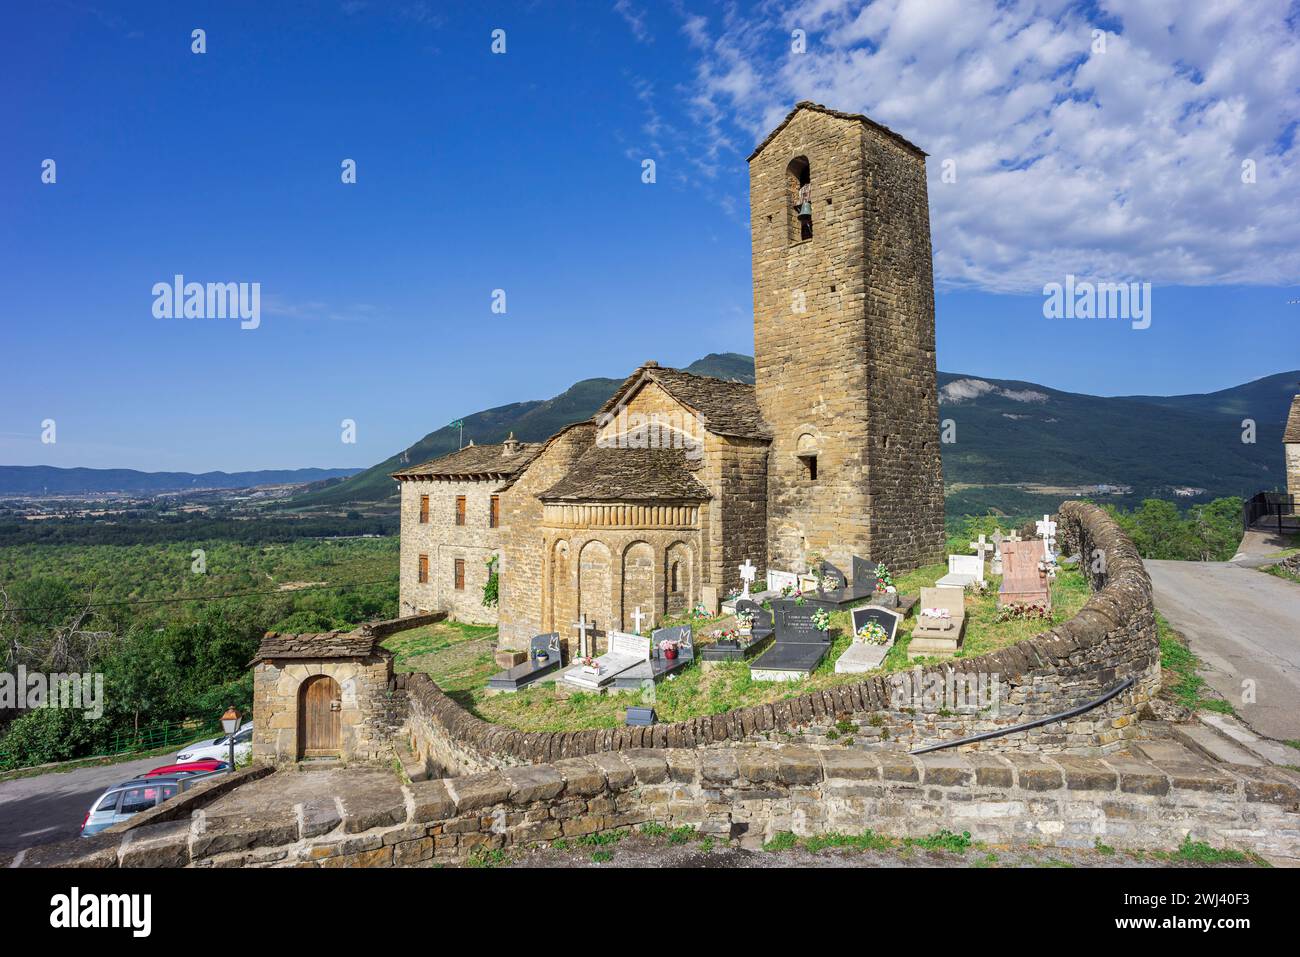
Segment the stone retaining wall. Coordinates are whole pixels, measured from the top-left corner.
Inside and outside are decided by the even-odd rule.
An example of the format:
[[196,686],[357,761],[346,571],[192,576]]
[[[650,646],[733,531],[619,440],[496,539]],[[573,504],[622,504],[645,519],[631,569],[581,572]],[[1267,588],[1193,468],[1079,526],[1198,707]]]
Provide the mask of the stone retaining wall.
[[477,850],[505,849],[654,822],[740,839],[742,846],[756,847],[783,830],[803,836],[872,831],[894,837],[923,837],[945,828],[988,843],[1090,848],[1097,842],[1127,848],[1174,849],[1186,838],[1277,857],[1300,858],[1300,775],[1280,769],[1057,755],[910,755],[840,748],[752,747],[693,750],[629,750],[408,785],[370,801],[354,794],[345,800],[321,793],[308,804],[219,817],[200,809],[191,819],[163,822],[28,851],[10,866],[415,866],[461,862]]
[[[1024,642],[978,657],[961,659],[895,676],[878,676],[781,701],[649,728],[622,728],[550,733],[524,732],[483,721],[450,699],[424,674],[398,676],[410,699],[409,731],[413,750],[435,774],[459,774],[635,748],[687,748],[762,741],[893,746],[905,750],[1050,716],[1094,700],[1130,676],[1136,684],[1103,706],[1075,718],[968,746],[983,751],[1072,751],[1101,754],[1121,749],[1136,729],[1137,710],[1159,689],[1159,648],[1150,582],[1134,546],[1102,508],[1080,502],[1066,502],[1057,517],[1063,548],[1083,556],[1082,566],[1095,592],[1077,616]],[[987,697],[968,705],[946,698],[936,706],[911,692],[940,688],[952,691],[982,687],[998,701],[994,711],[986,707]]]

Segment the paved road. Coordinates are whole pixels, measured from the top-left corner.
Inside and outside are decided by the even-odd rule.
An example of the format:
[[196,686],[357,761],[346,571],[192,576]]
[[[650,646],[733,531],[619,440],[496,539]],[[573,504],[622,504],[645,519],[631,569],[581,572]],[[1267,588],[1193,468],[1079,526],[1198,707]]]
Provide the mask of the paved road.
[[[1245,566],[1223,563],[1146,560],[1145,565],[1154,585],[1156,606],[1174,628],[1187,637],[1190,647],[1206,665],[1202,673],[1208,684],[1225,697],[1256,733],[1278,740],[1300,740],[1300,586]],[[1254,679],[1256,702],[1242,703],[1242,681]]]
[[77,836],[85,816],[95,798],[106,788],[170,762],[171,755],[161,755],[134,761],[103,765],[0,782],[0,855],[9,855],[30,846],[64,840]]

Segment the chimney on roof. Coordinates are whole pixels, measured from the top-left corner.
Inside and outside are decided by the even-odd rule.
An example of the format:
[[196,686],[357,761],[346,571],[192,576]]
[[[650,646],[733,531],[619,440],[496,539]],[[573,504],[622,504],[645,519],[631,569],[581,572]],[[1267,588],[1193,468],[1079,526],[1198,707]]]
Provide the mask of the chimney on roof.
[[521,448],[522,444],[516,439],[512,431],[503,443],[503,456],[511,456],[517,454]]
[[654,360],[650,360],[643,363],[643,368],[659,368],[659,363]]

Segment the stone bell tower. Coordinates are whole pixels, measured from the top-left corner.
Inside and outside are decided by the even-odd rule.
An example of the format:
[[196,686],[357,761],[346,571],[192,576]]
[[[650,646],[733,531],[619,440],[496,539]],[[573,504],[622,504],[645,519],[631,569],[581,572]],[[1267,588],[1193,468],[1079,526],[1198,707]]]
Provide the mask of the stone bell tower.
[[936,381],[934,298],[924,151],[862,115],[841,113],[804,101],[749,156],[757,403],[775,435],[768,457],[767,559],[770,568],[799,571],[814,552],[848,572],[853,554],[903,570],[943,559],[944,507]]

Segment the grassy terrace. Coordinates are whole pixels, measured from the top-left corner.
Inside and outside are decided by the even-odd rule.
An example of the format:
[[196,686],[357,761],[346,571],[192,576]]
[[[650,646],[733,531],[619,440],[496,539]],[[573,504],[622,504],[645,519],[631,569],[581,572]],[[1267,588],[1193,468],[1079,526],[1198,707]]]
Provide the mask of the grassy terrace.
[[[512,694],[486,695],[483,688],[489,676],[498,669],[492,658],[497,631],[492,627],[443,622],[395,635],[384,643],[395,655],[396,671],[425,671],[448,694],[482,719],[527,731],[561,731],[621,726],[627,706],[643,703],[639,690],[605,695],[574,693],[561,697],[549,683]],[[848,611],[832,614],[833,648],[814,674],[799,682],[752,682],[748,664],[720,663],[706,671],[698,662],[679,675],[656,686],[654,706],[661,721],[675,721],[798,696],[809,691],[861,681],[862,675],[834,674],[834,662],[851,642]],[[1053,586],[1054,613],[1051,620],[996,621],[997,577],[990,576],[990,588],[982,595],[967,594],[967,620],[963,650],[958,657],[974,657],[1016,643],[1074,616],[1088,599],[1089,589],[1081,572],[1063,569]],[[897,584],[902,594],[916,594],[920,587],[931,585],[946,572],[946,565],[932,565],[898,577]],[[905,670],[914,616],[904,621],[898,639],[878,673]],[[691,623],[697,636],[706,635],[728,619],[719,618]]]

